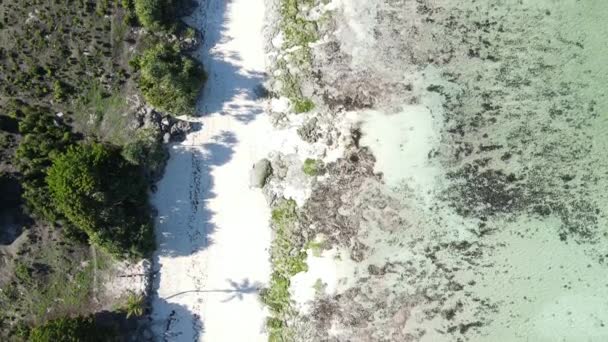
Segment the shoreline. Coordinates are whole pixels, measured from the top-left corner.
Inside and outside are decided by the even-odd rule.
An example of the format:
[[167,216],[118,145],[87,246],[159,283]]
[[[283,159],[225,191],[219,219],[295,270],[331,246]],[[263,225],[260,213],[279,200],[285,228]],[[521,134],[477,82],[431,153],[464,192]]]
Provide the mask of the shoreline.
[[[280,49],[283,36],[270,37],[269,50],[273,64],[286,63],[285,69],[296,72],[302,90],[311,92],[316,108],[308,113],[294,114],[285,98],[273,99],[272,116],[277,125],[297,131],[305,146],[276,156],[271,163],[278,171],[269,182],[270,199],[291,198],[297,202],[291,240],[298,251],[308,253],[297,273],[278,285],[287,283],[295,313],[283,316],[277,329],[299,341],[336,340],[438,341],[551,340],[577,341],[578,336],[597,342],[608,336],[604,282],[596,275],[605,265],[606,239],[601,230],[606,221],[606,196],[601,195],[608,179],[603,173],[606,163],[600,152],[606,141],[599,138],[605,126],[597,109],[608,108],[598,77],[589,70],[606,70],[588,50],[602,51],[599,36],[564,30],[559,20],[577,27],[591,8],[605,14],[608,7],[601,5],[576,6],[570,3],[555,7],[544,1],[535,6],[525,3],[481,6],[487,14],[466,1],[441,1],[423,6],[336,0],[322,6],[319,1],[301,8],[298,17],[318,19],[321,40],[312,45],[314,77],[299,67],[293,56]],[[304,160],[309,158],[325,161],[321,173],[306,177],[302,172]],[[282,68],[275,68],[271,91],[281,96]],[[602,32],[598,13],[583,25]],[[541,21],[538,27],[530,27],[525,21],[533,17]],[[553,30],[569,39],[551,41]],[[325,17],[319,7],[335,10]],[[532,51],[526,56],[519,53],[524,47]],[[550,72],[564,68],[565,74]]]

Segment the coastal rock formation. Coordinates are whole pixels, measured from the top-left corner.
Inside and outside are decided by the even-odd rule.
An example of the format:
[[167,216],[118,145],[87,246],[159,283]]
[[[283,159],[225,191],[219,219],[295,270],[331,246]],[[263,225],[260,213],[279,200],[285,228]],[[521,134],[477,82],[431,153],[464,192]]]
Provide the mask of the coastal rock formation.
[[[285,33],[270,23],[267,48],[274,75],[272,93],[284,96],[271,108],[278,127],[293,127],[306,147],[273,161],[276,171],[270,182],[274,198],[297,199],[298,235],[304,242],[308,268],[292,277],[290,289],[295,313],[284,321],[296,341],[446,341],[604,340],[608,334],[605,281],[597,274],[605,274],[608,248],[605,232],[608,199],[602,190],[607,187],[605,148],[606,121],[600,115],[608,109],[605,84],[598,75],[608,72],[595,56],[606,52],[606,29],[600,24],[608,6],[576,3],[493,1],[336,1],[313,1],[299,7],[297,16],[315,23],[317,40],[310,44],[310,63],[298,65],[300,48],[285,48]],[[326,173],[301,182],[299,192],[308,195],[296,198],[290,185],[298,167],[296,161],[313,157],[325,161]],[[299,114],[290,97],[291,111],[279,105],[284,99],[285,70],[297,80],[302,95],[313,100],[315,109]],[[325,152],[310,156],[313,149]]]
[[250,187],[262,188],[265,184],[267,179],[272,172],[272,167],[270,161],[267,159],[263,159],[254,164],[250,172]]

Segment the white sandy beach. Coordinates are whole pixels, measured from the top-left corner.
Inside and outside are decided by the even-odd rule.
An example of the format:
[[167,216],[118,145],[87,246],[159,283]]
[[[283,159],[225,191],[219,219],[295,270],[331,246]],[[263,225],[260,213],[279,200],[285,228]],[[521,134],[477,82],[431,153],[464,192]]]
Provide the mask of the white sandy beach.
[[156,226],[158,249],[155,255],[155,276],[152,320],[157,339],[169,341],[263,341],[267,339],[263,330],[266,313],[258,298],[258,289],[266,284],[270,271],[268,251],[271,237],[269,222],[270,213],[261,190],[249,188],[249,171],[254,163],[270,152],[271,126],[263,112],[265,102],[256,99],[255,89],[263,82],[264,58],[262,28],[264,16],[264,2],[260,0],[203,0],[187,22],[204,32],[204,42],[197,54],[208,72],[208,80],[199,103],[201,129],[189,135],[185,142],[171,146],[171,156],[164,177],[159,183],[152,200],[158,211]]

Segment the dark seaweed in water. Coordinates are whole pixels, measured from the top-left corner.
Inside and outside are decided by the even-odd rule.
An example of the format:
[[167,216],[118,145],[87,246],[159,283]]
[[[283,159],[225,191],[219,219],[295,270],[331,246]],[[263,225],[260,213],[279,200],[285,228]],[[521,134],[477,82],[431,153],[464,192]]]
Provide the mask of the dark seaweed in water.
[[527,203],[526,194],[518,180],[514,174],[506,174],[500,170],[480,170],[479,165],[465,164],[463,167],[456,171],[448,173],[448,177],[453,181],[444,195],[449,202],[455,209],[459,215],[481,217],[509,213],[522,209]]

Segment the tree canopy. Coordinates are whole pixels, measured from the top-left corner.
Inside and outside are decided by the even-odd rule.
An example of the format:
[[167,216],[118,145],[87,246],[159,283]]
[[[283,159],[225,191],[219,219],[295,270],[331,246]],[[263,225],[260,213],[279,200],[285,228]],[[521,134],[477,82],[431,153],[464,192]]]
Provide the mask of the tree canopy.
[[140,257],[146,255],[154,248],[153,233],[147,201],[147,188],[140,168],[127,162],[122,156],[118,148],[98,143],[88,143],[72,146],[64,153],[55,158],[46,178],[53,202],[57,208],[72,224],[86,233],[91,242],[105,249],[114,255]]
[[140,88],[147,102],[160,109],[175,114],[191,114],[195,106],[198,94],[206,78],[205,72],[200,64],[189,56],[184,55],[176,45],[164,44],[160,43],[145,51],[138,61],[141,74],[139,82]]
[[142,25],[146,28],[152,30],[157,30],[163,28],[173,21],[176,15],[175,9],[178,5],[175,0],[135,0],[134,4],[137,17]]
[[65,151],[69,145],[75,143],[75,138],[70,132],[69,128],[56,121],[41,108],[24,107],[20,113],[19,130],[23,137],[16,152],[16,163],[22,175],[23,196],[30,211],[40,217],[52,222],[58,218],[57,212],[50,203],[50,197],[47,185],[45,181],[46,171],[51,165],[53,157]]

